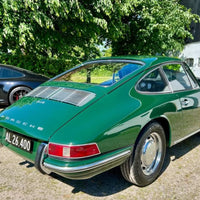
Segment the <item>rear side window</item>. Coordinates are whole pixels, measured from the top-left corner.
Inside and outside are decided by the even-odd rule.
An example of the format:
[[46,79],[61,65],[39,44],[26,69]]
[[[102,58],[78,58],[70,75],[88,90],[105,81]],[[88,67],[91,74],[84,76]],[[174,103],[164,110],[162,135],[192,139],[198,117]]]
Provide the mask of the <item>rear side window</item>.
[[180,91],[185,90],[192,89],[192,87],[189,79],[188,76],[183,67],[181,64],[169,64],[171,65],[167,65],[163,66],[163,69],[171,86],[174,92],[175,91]]
[[3,67],[0,67],[0,78],[6,79],[7,78],[17,78],[25,76],[24,75],[24,74],[12,69],[7,68]]
[[184,64],[184,66],[186,70],[186,72],[188,76],[189,80],[191,84],[194,89],[197,88],[199,88],[198,84],[194,76],[189,69],[187,65]]
[[140,80],[136,87],[137,90],[143,92],[151,93],[162,92],[169,92],[170,90],[168,86],[162,76],[159,69],[156,69],[148,74],[143,78]]

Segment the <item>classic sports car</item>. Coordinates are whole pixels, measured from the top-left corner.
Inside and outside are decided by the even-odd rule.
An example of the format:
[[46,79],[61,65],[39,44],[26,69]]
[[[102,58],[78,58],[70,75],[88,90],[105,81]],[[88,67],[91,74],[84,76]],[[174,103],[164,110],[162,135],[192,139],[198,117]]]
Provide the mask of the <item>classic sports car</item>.
[[84,63],[46,82],[0,113],[0,140],[3,145],[17,153],[26,159],[34,163],[36,168],[43,173],[49,173],[54,172],[71,179],[85,179],[120,165],[122,174],[126,180],[139,186],[145,186],[153,182],[159,176],[165,157],[166,147],[170,147],[196,133],[200,130],[200,86],[187,65],[179,59],[164,57],[141,57],[127,56],[98,59]]
[[33,89],[40,85],[42,83],[48,80],[48,78],[44,76],[36,74],[30,71],[21,68],[8,65],[6,65],[0,64],[0,105],[8,105],[13,103],[29,92]]

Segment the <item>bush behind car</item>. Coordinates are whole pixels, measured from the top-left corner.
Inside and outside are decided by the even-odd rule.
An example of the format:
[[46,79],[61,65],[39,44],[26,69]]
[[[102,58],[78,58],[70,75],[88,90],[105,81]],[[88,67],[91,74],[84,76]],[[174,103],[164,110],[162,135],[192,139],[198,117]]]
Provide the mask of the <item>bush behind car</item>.
[[5,64],[13,65],[18,67],[26,69],[32,71],[36,73],[45,75],[49,77],[53,77],[56,75],[61,73],[66,70],[71,68],[75,65],[78,64],[78,60],[74,60],[70,59],[69,60],[65,59],[59,59],[43,57],[38,57],[34,55],[23,55],[0,53],[0,63]]

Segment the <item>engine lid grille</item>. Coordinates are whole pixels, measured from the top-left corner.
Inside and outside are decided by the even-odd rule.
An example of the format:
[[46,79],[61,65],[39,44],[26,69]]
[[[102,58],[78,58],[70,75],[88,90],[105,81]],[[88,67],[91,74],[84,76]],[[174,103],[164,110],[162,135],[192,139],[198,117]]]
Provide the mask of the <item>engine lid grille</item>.
[[91,92],[80,90],[68,88],[56,87],[43,86],[39,86],[26,95],[26,96],[43,98],[45,99],[49,99],[62,102],[71,104],[79,107],[84,105],[93,99],[93,98],[97,95]]

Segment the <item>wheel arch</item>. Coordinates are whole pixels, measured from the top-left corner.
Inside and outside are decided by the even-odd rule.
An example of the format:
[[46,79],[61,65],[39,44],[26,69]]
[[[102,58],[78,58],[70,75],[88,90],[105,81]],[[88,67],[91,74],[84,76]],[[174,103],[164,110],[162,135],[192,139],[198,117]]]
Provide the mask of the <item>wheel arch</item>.
[[9,95],[11,91],[18,87],[26,87],[32,90],[34,89],[29,85],[21,84],[14,84],[13,86],[9,88],[9,92],[8,93]]
[[165,133],[166,139],[166,146],[169,147],[171,146],[171,133],[170,124],[167,118],[165,117],[160,117],[153,119],[143,126],[139,133],[134,145],[134,150],[135,148],[137,145],[137,144],[139,141],[145,129],[151,124],[155,122],[159,123],[163,128]]
[[170,124],[168,120],[164,117],[161,117],[154,120],[154,121],[158,122],[163,128],[165,133],[166,139],[166,146],[169,147],[171,146],[171,133]]
[[[151,120],[143,126],[136,140],[134,145],[132,154],[131,155],[120,167],[123,177],[128,181],[132,183],[142,187],[148,185],[154,181],[156,180],[156,179],[160,174],[164,162],[166,151],[166,147],[169,146],[170,140],[170,126],[168,120],[164,117],[160,117]],[[153,151],[152,150],[150,146],[150,150],[147,150],[146,141],[147,141],[148,137],[153,134],[158,136],[156,140],[155,141],[157,141],[159,137],[160,146],[159,144],[157,147],[157,153]],[[146,159],[152,153],[153,153],[152,159],[152,161],[150,157],[150,160]],[[146,150],[150,152],[151,151],[153,152],[149,153],[145,154]],[[160,132],[157,133],[153,132],[156,130]],[[153,163],[150,165],[148,164],[149,161]],[[141,155],[145,155],[146,154],[145,158]],[[165,139],[166,137],[166,143],[164,143]],[[152,172],[147,170],[153,170]],[[158,148],[159,150],[160,153],[158,153]],[[156,142],[153,144],[158,143]],[[147,173],[150,172],[150,174]]]

